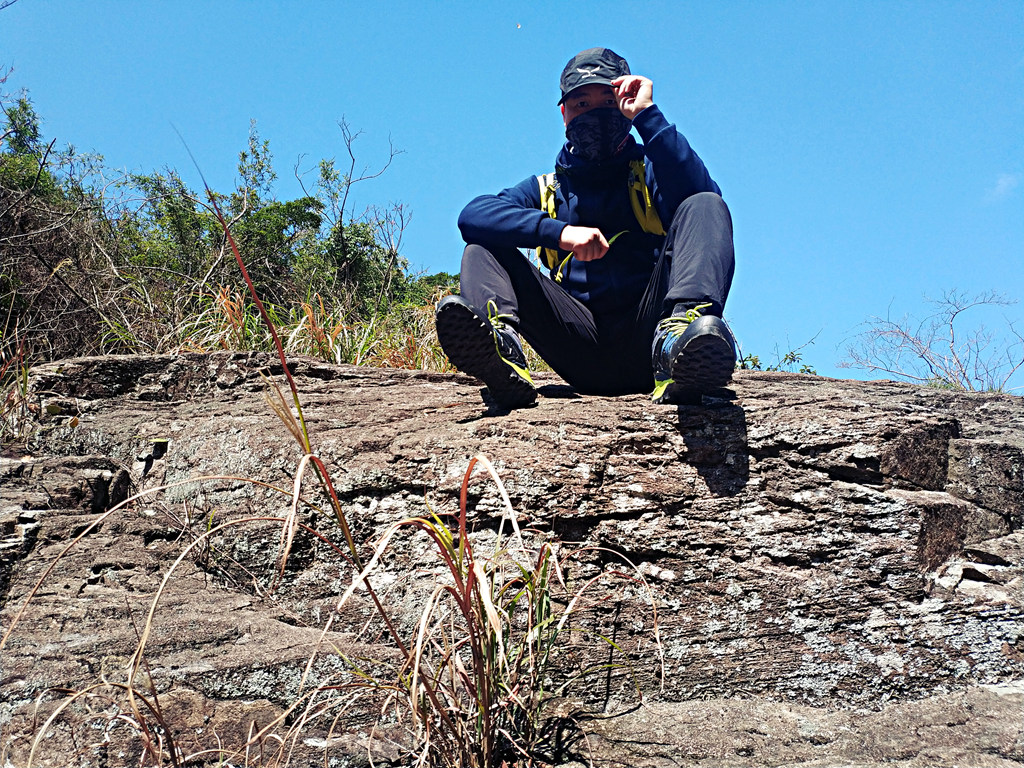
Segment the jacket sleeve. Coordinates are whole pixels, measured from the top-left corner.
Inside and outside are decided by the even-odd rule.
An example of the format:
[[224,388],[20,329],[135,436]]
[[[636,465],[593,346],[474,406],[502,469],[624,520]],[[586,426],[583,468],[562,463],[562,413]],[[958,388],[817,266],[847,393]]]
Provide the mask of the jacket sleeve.
[[656,105],[652,105],[638,114],[633,123],[644,144],[645,153],[649,161],[648,175],[654,177],[652,191],[659,214],[666,223],[671,220],[675,210],[685,198],[701,192],[711,192],[721,195],[721,190],[708,172],[703,162],[690,146],[686,138],[664,116]]
[[551,219],[546,212],[541,210],[540,192],[537,177],[529,177],[517,185],[503,190],[495,195],[482,195],[472,200],[463,210],[459,217],[458,226],[466,243],[473,244],[533,248],[537,247],[556,248],[566,222]]

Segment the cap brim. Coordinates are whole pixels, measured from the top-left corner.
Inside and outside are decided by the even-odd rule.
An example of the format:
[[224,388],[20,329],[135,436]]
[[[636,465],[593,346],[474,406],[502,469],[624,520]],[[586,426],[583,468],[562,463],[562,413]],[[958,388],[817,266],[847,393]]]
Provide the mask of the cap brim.
[[594,79],[589,79],[585,82],[581,83],[563,95],[562,96],[557,103],[557,105],[562,105],[565,99],[574,91],[582,87],[595,84],[600,85],[605,85],[612,86],[612,80],[604,77],[595,77]]

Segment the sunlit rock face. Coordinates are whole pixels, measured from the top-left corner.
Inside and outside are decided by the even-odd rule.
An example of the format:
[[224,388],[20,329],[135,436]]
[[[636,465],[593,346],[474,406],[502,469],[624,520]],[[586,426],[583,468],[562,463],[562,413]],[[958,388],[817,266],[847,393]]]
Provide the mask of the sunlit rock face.
[[[507,413],[488,403],[476,382],[464,376],[339,366],[298,359],[291,363],[313,452],[324,464],[356,543],[366,557],[390,526],[407,518],[458,513],[459,491],[471,456],[486,455],[506,488],[527,547],[555,543],[569,593],[586,590],[552,675],[556,683],[583,673],[553,707],[567,731],[548,752],[549,762],[606,765],[1016,765],[1024,763],[1024,399],[1000,394],[962,394],[889,382],[842,381],[794,374],[738,372],[732,388],[693,406],[657,406],[644,397],[578,397],[553,375],[538,375],[541,394],[536,407]],[[38,367],[31,378],[36,429],[28,444],[0,458],[0,582],[3,632],[10,632],[0,656],[0,735],[12,765],[26,764],[35,738],[39,764],[137,764],[145,747],[131,714],[113,716],[132,669],[138,695],[159,706],[162,725],[183,755],[238,747],[280,718],[279,734],[295,733],[296,712],[280,717],[316,686],[349,684],[354,656],[383,666],[396,658],[365,589],[336,609],[355,574],[340,528],[302,448],[265,397],[298,415],[279,363],[265,356],[227,354],[66,360]],[[399,762],[409,734],[391,719],[377,729],[379,698],[353,699],[337,722],[311,719],[291,742],[293,765],[322,764],[325,756],[351,766]],[[414,636],[422,607],[444,570],[425,536],[403,527],[371,577],[398,632]],[[469,484],[468,515],[472,541],[492,552],[506,509],[494,480],[477,470]],[[298,473],[305,503],[294,507],[295,539],[283,536]],[[84,693],[48,724],[71,690]]]

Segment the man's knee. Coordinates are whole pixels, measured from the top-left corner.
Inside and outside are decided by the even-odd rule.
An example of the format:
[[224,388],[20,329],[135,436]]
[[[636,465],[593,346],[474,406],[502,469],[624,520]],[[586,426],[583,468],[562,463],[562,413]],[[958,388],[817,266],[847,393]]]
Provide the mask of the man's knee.
[[708,218],[724,222],[731,228],[731,215],[727,205],[721,196],[713,192],[701,192],[690,196],[681,202],[675,211],[672,224],[678,227],[687,217]]
[[464,250],[461,263],[462,271],[465,272],[467,267],[479,264],[482,261],[493,260],[493,254],[481,245],[469,244]]
[[462,270],[465,272],[467,266],[480,268],[491,269],[497,267],[508,273],[516,272],[524,266],[530,266],[530,262],[518,249],[511,247],[501,247],[470,244],[464,249],[462,261]]

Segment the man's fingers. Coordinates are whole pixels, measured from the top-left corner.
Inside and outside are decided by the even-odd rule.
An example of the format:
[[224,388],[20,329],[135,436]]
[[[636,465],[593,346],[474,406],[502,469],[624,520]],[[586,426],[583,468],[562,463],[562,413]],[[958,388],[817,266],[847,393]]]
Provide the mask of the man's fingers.
[[614,82],[616,99],[620,110],[625,116],[632,120],[644,109],[653,104],[653,82],[647,78],[637,75],[621,76]]
[[628,96],[635,96],[639,89],[643,79],[638,76],[631,76],[623,76],[612,81],[612,85],[617,88],[617,94],[619,97]]
[[578,247],[575,253],[577,258],[582,261],[589,261],[599,259],[603,257],[609,248],[608,244],[602,233],[598,230],[593,230],[589,239]]
[[564,250],[571,251],[575,259],[582,261],[589,261],[602,258],[609,248],[609,244],[599,229],[587,227],[566,226],[563,231],[559,245]]

